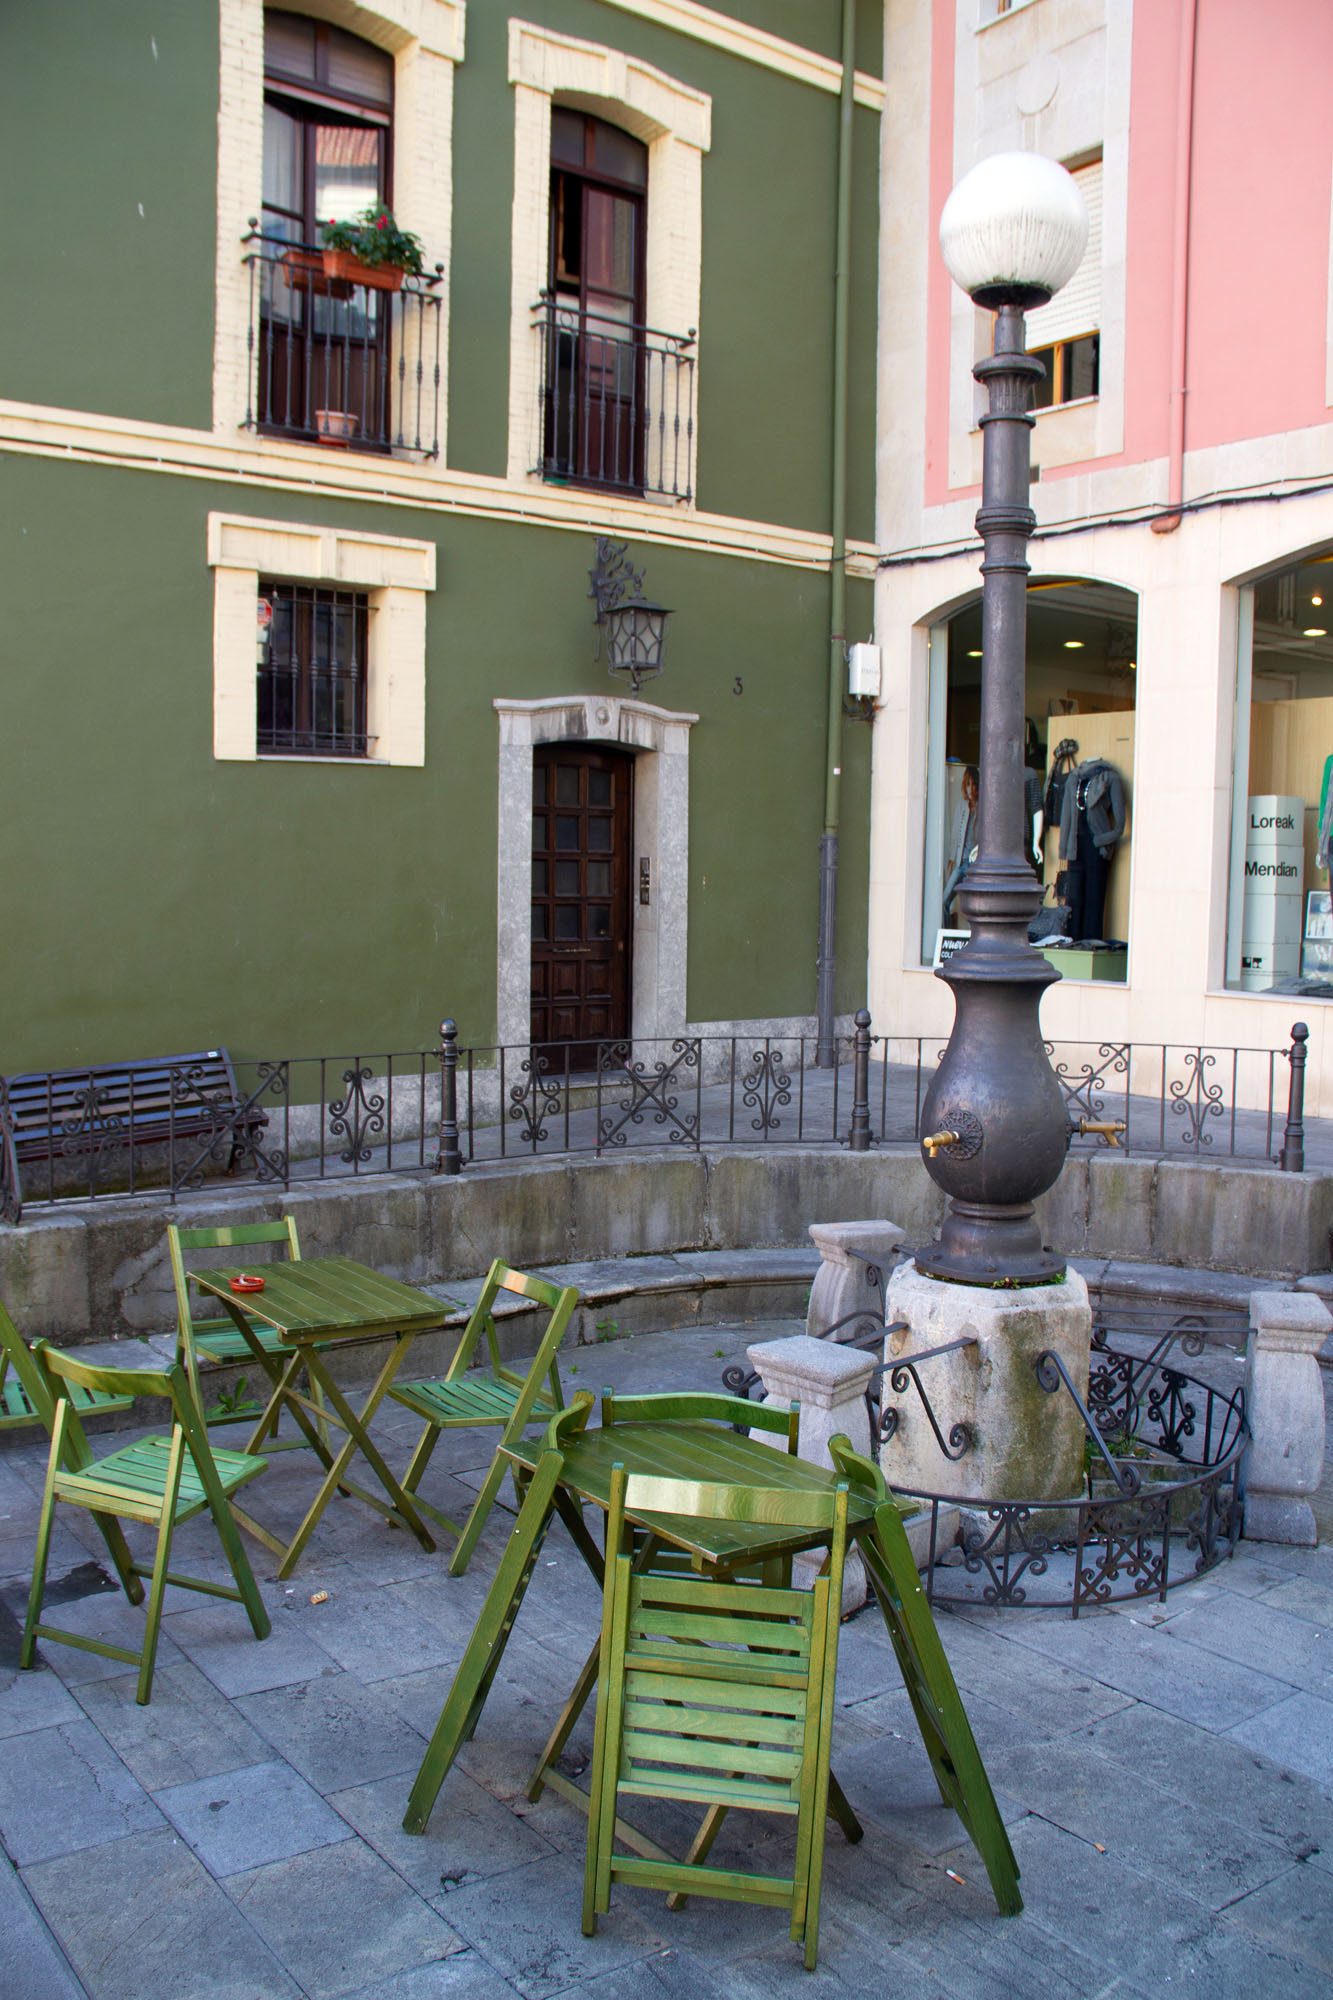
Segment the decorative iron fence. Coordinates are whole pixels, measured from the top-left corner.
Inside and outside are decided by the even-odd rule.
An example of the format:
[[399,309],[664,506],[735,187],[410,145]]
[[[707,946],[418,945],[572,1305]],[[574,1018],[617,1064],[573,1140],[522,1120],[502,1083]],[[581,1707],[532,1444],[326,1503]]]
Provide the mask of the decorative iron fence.
[[[846,1144],[854,1151],[919,1140],[924,1099],[947,1039],[874,1037],[868,1013],[860,1013],[853,1034],[835,1038],[835,1065],[817,1070],[815,1036],[637,1038],[596,1043],[592,1065],[576,1070],[547,1050],[521,1045],[459,1049],[456,1057],[460,1165],[476,1160],[618,1149],[655,1144],[696,1150],[710,1144]],[[1047,1043],[1071,1120],[1071,1151],[1085,1153],[1113,1148],[1153,1156],[1246,1159],[1298,1170],[1304,1165],[1303,1089],[1306,1028],[1297,1023],[1289,1051],[1162,1044]]]
[[[1090,1381],[1086,1404],[1053,1354],[1037,1356],[1036,1378],[1049,1395],[1069,1394],[1079,1409],[1087,1439],[1085,1489],[1062,1498],[960,1498],[958,1494],[893,1486],[899,1498],[919,1501],[924,1546],[916,1551],[930,1602],[956,1608],[1084,1610],[1147,1596],[1163,1600],[1169,1588],[1199,1576],[1232,1552],[1241,1530],[1240,1461],[1248,1438],[1243,1384],[1228,1387],[1184,1372],[1176,1361],[1210,1356],[1215,1369],[1235,1368],[1249,1322],[1243,1309],[1190,1311],[1109,1305],[1094,1290]],[[966,1339],[884,1360],[875,1370],[866,1396],[873,1449],[877,1457],[898,1432],[904,1399],[920,1405],[940,1455],[941,1471],[966,1459],[976,1442],[972,1426],[933,1406],[927,1362],[972,1342]],[[880,1309],[853,1313],[822,1335],[877,1354],[906,1323],[884,1324],[884,1274],[875,1274]],[[723,1388],[733,1394],[763,1393],[758,1373],[735,1363],[722,1371]]]
[[544,478],[689,501],[692,497],[695,374],[694,331],[679,337],[591,312],[546,292],[533,308],[533,326],[540,341],[542,442],[539,469]]
[[247,428],[300,441],[356,450],[439,456],[438,420],[441,373],[441,270],[424,279],[403,278],[399,288],[387,289],[380,273],[367,272],[365,279],[327,275],[319,247],[264,236],[252,218],[244,262],[249,273]]
[[[230,1086],[214,1087],[187,1063],[159,1065],[155,1124],[147,1130],[133,1100],[107,1103],[96,1071],[61,1072],[61,1099],[49,1095],[40,1146],[25,1135],[0,1077],[0,1216],[15,1221],[20,1203],[152,1192],[188,1193],[219,1177],[270,1185],[399,1171],[458,1173],[476,1164],[567,1155],[614,1156],[631,1148],[695,1151],[714,1146],[848,1146],[852,1151],[918,1142],[924,1098],[945,1041],[875,1037],[863,1012],[853,1034],[836,1038],[834,1067],[816,1068],[814,1035],[641,1038],[597,1043],[590,1068],[526,1044],[461,1048],[451,1020],[434,1050],[236,1061]],[[1300,1171],[1306,1155],[1302,1110],[1304,1031],[1298,1023],[1291,1050],[1248,1050],[1153,1044],[1050,1044],[1071,1117],[1071,1151],[1085,1153],[1118,1145],[1140,1156],[1248,1160]],[[44,1078],[21,1079],[30,1101]]]
[[[1082,1410],[1089,1440],[1086,1492],[1063,1499],[964,1500],[934,1491],[914,1494],[929,1514],[928,1547],[923,1572],[928,1599],[937,1606],[1084,1610],[1142,1597],[1164,1599],[1170,1587],[1201,1575],[1231,1552],[1241,1532],[1240,1463],[1247,1440],[1244,1387],[1224,1388],[1169,1365],[1167,1355],[1178,1339],[1187,1353],[1203,1353],[1207,1336],[1180,1329],[1164,1336],[1147,1357],[1114,1344],[1104,1329],[1094,1335],[1088,1406]],[[965,1514],[956,1541],[942,1532],[942,1517],[961,1505]],[[1053,1394],[1065,1386],[1037,1369],[1039,1382]]]

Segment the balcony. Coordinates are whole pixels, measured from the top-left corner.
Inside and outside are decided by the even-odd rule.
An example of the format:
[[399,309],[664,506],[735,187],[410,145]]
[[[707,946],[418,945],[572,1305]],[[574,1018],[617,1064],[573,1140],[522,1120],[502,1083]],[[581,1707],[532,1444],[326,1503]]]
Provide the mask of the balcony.
[[327,275],[320,248],[267,237],[254,228],[244,240],[249,281],[247,430],[341,450],[435,458],[439,452],[441,298],[435,292],[441,277],[403,278],[400,289],[385,288],[400,273],[375,273],[371,283]]
[[695,335],[673,336],[637,324],[600,316],[547,292],[532,309],[541,352],[541,458],[537,469],[545,480],[689,503],[693,499]]

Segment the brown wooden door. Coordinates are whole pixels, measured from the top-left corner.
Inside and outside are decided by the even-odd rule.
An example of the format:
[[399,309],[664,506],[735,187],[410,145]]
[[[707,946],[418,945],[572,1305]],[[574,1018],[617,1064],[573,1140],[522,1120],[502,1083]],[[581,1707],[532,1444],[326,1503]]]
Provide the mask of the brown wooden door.
[[554,1066],[584,1069],[596,1064],[596,1043],[629,1036],[630,860],[632,757],[620,751],[569,746],[548,746],[534,751],[531,1040]]

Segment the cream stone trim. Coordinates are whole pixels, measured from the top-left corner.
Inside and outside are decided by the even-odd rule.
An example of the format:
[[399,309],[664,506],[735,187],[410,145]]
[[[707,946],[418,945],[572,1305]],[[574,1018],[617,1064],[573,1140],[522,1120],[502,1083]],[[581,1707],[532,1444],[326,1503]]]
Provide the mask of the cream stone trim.
[[[296,10],[334,23],[391,52],[395,59],[394,168],[393,205],[398,221],[423,239],[428,268],[442,264],[440,450],[444,454],[447,433],[448,301],[452,202],[453,65],[463,58],[465,0],[376,0],[373,6],[356,5],[353,0],[291,0]],[[216,289],[212,424],[216,436],[234,436],[254,404],[254,359],[249,352],[251,275],[242,241],[262,205],[263,91],[263,0],[218,0],[220,48],[218,131]]]
[[[540,455],[541,341],[532,310],[547,282],[549,243],[550,123],[553,98],[608,117],[642,140],[648,148],[647,245],[645,288],[647,325],[659,331],[681,336],[698,332],[702,246],[702,154],[711,144],[711,98],[620,51],[564,36],[527,22],[510,19],[508,76],[515,93],[515,153],[511,243],[511,333],[508,474],[510,480],[539,485],[534,469]],[[684,485],[696,491],[697,430]]]
[[[151,471],[249,490],[273,490],[389,508],[405,506],[432,513],[524,522],[584,534],[620,534],[650,543],[799,568],[827,570],[832,556],[829,535],[722,515],[668,510],[651,502],[550,487],[512,488],[506,480],[342,453],[270,439],[220,440],[205,432],[0,400],[0,449],[19,455]],[[849,543],[848,574],[874,576],[879,552],[872,543]]]
[[671,711],[608,691],[525,700],[494,699],[499,727],[497,902],[497,1040],[502,1044],[526,1043],[530,1034],[532,775],[534,746],[553,742],[606,743],[636,751],[632,856],[649,861],[650,900],[632,903],[631,1034],[647,1039],[683,1033],[686,1016],[689,764],[690,731],[700,718],[696,713]]
[[[837,94],[841,87],[841,66],[836,62],[761,29],[748,26],[692,0],[604,0],[607,5],[813,87]],[[878,113],[884,109],[885,86],[880,79],[858,71],[855,78],[855,102]]]
[[424,765],[426,593],[436,587],[436,544],[211,512],[207,522],[207,560],[215,575],[214,636],[214,757],[226,761],[256,761],[256,601],[259,576],[268,573],[303,582],[325,582],[368,591],[371,605],[368,648],[367,729],[375,754],[365,762],[417,766]]

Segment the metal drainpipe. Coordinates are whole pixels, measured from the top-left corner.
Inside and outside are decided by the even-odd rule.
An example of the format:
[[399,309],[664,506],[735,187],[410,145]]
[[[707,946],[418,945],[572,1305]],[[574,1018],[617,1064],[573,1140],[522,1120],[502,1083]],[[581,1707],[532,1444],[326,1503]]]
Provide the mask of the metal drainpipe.
[[834,1020],[839,814],[845,662],[846,532],[846,485],[852,153],[855,73],[854,57],[856,0],[843,0],[835,242],[831,480],[830,637],[829,641],[824,826],[820,844],[819,903],[817,962],[817,1022],[816,1067],[827,1068],[837,1065]]

